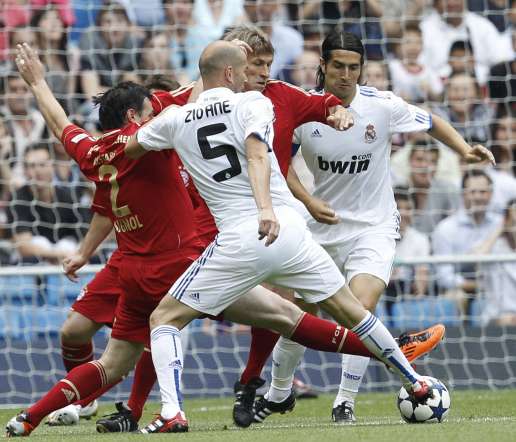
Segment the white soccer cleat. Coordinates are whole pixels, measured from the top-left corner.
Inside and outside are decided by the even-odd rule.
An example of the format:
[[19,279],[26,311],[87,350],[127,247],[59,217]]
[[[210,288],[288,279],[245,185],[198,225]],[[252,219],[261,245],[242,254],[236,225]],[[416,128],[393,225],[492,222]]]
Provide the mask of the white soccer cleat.
[[48,415],[46,424],[50,426],[67,426],[76,425],[79,421],[79,407],[72,404],[65,407],[55,411]]
[[83,407],[78,406],[79,410],[79,416],[81,419],[85,419],[89,420],[92,416],[96,416],[97,414],[98,408],[98,404],[97,400],[94,400],[87,405]]

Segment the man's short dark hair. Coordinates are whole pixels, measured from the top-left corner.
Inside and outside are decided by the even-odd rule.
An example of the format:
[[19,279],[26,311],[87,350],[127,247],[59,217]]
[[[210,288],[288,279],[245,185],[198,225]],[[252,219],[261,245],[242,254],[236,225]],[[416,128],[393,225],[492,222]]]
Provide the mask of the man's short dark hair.
[[462,179],[461,188],[464,190],[466,187],[467,183],[470,178],[477,177],[483,177],[488,181],[490,189],[494,185],[492,180],[487,173],[480,169],[470,169],[472,170],[467,170],[464,174]]
[[473,49],[473,48],[470,41],[468,40],[460,40],[453,42],[450,48],[449,54],[450,54],[455,51],[461,51],[468,52],[473,55],[474,54]]
[[143,110],[143,105],[145,98],[150,99],[151,95],[147,88],[141,85],[129,81],[127,82],[122,82],[105,92],[93,97],[93,101],[95,105],[99,105],[99,121],[103,131],[121,128],[127,123],[126,116],[127,110],[134,109],[139,113]]
[[172,78],[168,75],[159,74],[155,74],[150,76],[146,79],[143,86],[149,90],[157,90],[172,91],[179,88],[180,86],[179,82]]
[[30,153],[36,151],[42,150],[46,151],[49,155],[50,158],[51,154],[51,149],[48,143],[42,142],[34,142],[36,143],[29,144],[26,148],[24,152],[24,157],[25,157]]

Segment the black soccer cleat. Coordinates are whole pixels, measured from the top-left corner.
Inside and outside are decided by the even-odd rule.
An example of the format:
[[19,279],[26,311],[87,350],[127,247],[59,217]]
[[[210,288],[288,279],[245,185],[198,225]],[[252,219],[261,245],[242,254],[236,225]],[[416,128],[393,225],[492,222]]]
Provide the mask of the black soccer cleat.
[[350,402],[344,401],[332,410],[332,421],[336,423],[352,423],[356,422],[356,419],[353,408]]
[[290,412],[294,409],[296,401],[295,395],[292,391],[289,396],[283,401],[279,403],[270,401],[264,397],[260,399],[255,402],[254,412],[254,416],[253,423],[263,423],[264,420],[272,414],[275,413],[286,414],[284,413]]
[[254,415],[254,410],[253,408],[257,389],[261,387],[265,384],[265,380],[258,377],[254,377],[246,385],[242,384],[238,381],[234,384],[235,402],[233,408],[233,418],[235,425],[244,428],[249,427],[253,421]]
[[96,422],[96,428],[97,432],[102,433],[127,432],[132,432],[138,430],[138,424],[132,414],[130,409],[122,402],[118,402],[114,404],[118,411],[114,413],[105,416]]

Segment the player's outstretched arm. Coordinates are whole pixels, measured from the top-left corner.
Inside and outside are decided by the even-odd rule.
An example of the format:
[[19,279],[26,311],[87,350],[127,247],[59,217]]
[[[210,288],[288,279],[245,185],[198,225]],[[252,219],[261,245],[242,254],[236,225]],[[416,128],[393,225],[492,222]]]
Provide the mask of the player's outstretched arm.
[[279,234],[280,225],[274,213],[270,191],[270,179],[271,171],[267,145],[252,134],[245,139],[246,154],[248,163],[248,174],[255,201],[259,212],[259,228],[258,232],[260,240],[266,237],[265,247],[271,245],[277,238]]
[[469,146],[459,133],[445,120],[437,115],[432,114],[432,127],[428,133],[434,138],[448,146],[456,152],[468,163],[488,163],[495,164],[495,160],[493,154],[485,147],[479,144],[473,146]]
[[31,90],[37,102],[39,108],[49,128],[57,139],[61,140],[63,131],[67,126],[71,124],[65,112],[54,96],[45,79],[45,69],[36,52],[26,43],[17,45],[15,61],[19,72]]
[[289,167],[287,178],[287,183],[291,191],[296,198],[302,202],[315,220],[321,223],[328,224],[336,224],[340,221],[335,212],[327,202],[315,197],[309,193],[301,182],[295,170],[291,164]]
[[65,258],[62,263],[64,272],[68,279],[74,282],[78,280],[77,271],[86,264],[102,242],[109,234],[113,227],[112,221],[109,218],[94,212],[88,231],[80,245],[78,250],[73,254]]
[[129,140],[124,149],[124,152],[127,157],[133,159],[137,159],[141,157],[146,153],[147,153],[147,150],[142,147],[139,143],[135,134]]

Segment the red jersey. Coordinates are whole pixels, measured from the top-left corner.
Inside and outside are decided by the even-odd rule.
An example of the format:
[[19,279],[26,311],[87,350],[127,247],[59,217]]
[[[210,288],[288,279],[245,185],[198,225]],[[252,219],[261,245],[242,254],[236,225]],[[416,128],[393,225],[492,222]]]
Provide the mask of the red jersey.
[[110,218],[113,222],[120,252],[129,255],[162,256],[182,248],[195,247],[199,245],[195,229],[191,221],[193,217],[193,207],[180,175],[176,157],[171,151],[151,152],[136,160],[131,160],[125,156],[124,149],[128,139],[138,130],[139,125],[131,123],[122,128],[110,131],[97,140],[86,131],[78,126],[70,125],[65,128],[61,140],[67,152],[78,164],[84,175],[97,185],[92,210]]
[[294,130],[299,126],[308,122],[318,122],[325,123],[331,107],[341,104],[341,100],[331,94],[327,93],[320,95],[310,94],[302,89],[287,83],[276,80],[269,80],[261,93],[272,101],[275,115],[273,148],[279,163],[282,174],[286,177],[292,156],[292,141]]

